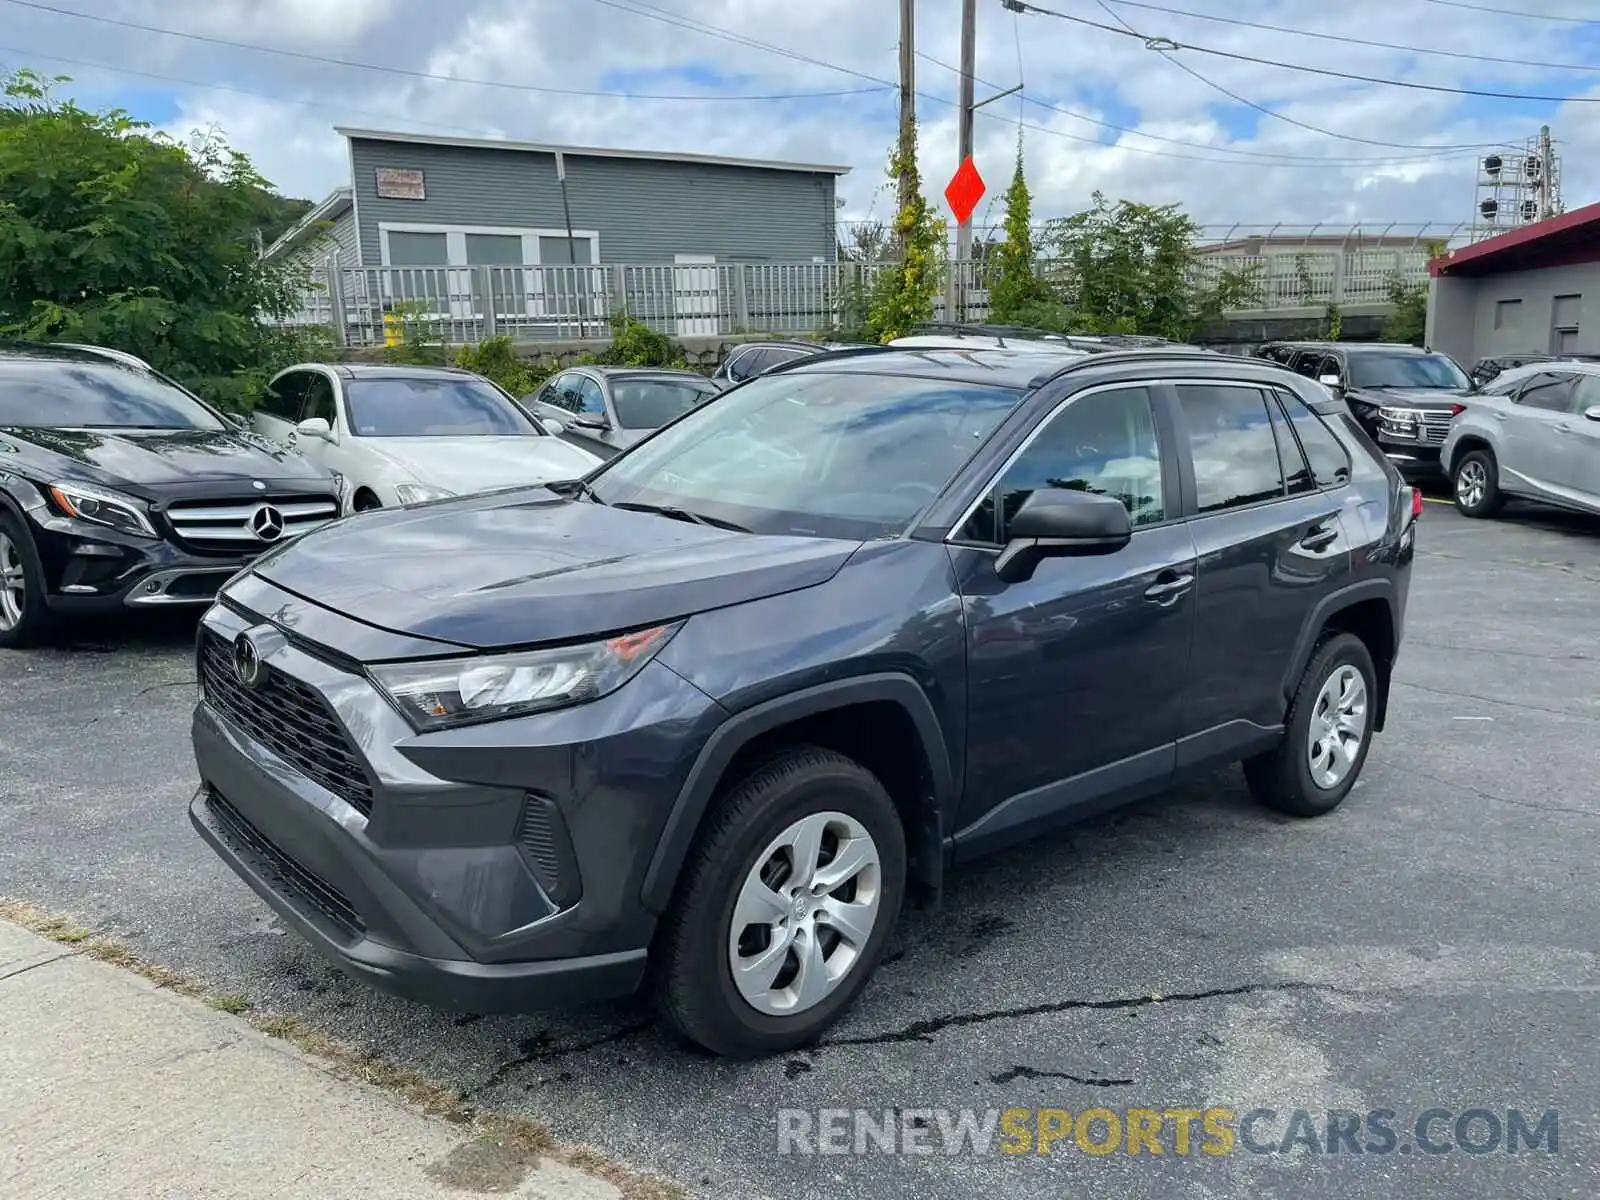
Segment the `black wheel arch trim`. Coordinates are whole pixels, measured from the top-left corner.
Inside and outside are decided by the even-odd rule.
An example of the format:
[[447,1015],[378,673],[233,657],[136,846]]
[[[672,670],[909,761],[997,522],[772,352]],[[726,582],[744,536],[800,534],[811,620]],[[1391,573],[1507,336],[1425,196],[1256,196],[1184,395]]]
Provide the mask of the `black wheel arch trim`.
[[[807,687],[732,714],[715,729],[701,749],[673,805],[644,878],[640,895],[645,907],[658,914],[666,910],[703,818],[726,769],[741,749],[763,733],[800,719],[853,704],[886,701],[899,705],[910,718],[918,736],[933,785],[936,817],[954,812],[955,777],[938,718],[924,689],[908,675],[887,672],[852,677]],[[931,832],[942,854],[942,825],[936,821]],[[908,851],[918,831],[907,829]]]
[[[1319,635],[1332,616],[1357,604],[1376,599],[1383,601],[1388,611],[1397,654],[1399,637],[1398,590],[1394,581],[1387,578],[1369,578],[1348,585],[1326,596],[1314,606],[1303,625],[1283,681],[1283,693],[1286,704],[1291,700],[1315,650]],[[1374,653],[1374,664],[1380,671],[1380,695],[1374,728],[1381,731],[1386,713],[1388,694],[1388,675],[1393,663],[1381,664]]]

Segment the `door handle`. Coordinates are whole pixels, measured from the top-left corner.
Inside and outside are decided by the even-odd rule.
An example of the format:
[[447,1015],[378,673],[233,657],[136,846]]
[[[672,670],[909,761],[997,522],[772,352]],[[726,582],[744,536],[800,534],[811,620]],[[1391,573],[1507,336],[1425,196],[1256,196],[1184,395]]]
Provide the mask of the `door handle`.
[[1314,527],[1303,536],[1299,544],[1302,548],[1312,551],[1320,551],[1330,547],[1337,539],[1340,533],[1337,528],[1321,525]]
[[1572,428],[1570,425],[1563,423],[1559,423],[1555,425],[1556,431],[1563,434],[1572,432]]
[[1194,577],[1189,574],[1182,574],[1166,571],[1144,591],[1146,599],[1164,606],[1173,603],[1193,585]]
[[1507,413],[1496,411],[1494,415],[1496,419],[1503,422],[1509,418]]

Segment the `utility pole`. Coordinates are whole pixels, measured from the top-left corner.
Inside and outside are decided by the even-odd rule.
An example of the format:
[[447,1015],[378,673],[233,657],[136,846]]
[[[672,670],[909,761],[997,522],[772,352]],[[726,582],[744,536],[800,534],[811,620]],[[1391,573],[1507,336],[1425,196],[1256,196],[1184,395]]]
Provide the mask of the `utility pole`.
[[1543,220],[1555,215],[1555,205],[1554,157],[1549,125],[1543,125],[1541,129],[1539,139],[1539,157],[1540,169],[1538,211],[1539,219]]
[[[974,95],[976,0],[963,0],[961,23],[960,79],[957,166],[972,155],[975,108]],[[955,267],[952,273],[949,309],[950,320],[965,321],[968,314],[967,294],[972,276],[972,224],[970,217],[957,225]]]
[[[912,191],[915,177],[911,167],[914,162],[916,139],[915,116],[915,0],[900,0],[900,100],[898,210],[903,212],[913,200]],[[899,239],[902,257],[906,254],[903,234]]]

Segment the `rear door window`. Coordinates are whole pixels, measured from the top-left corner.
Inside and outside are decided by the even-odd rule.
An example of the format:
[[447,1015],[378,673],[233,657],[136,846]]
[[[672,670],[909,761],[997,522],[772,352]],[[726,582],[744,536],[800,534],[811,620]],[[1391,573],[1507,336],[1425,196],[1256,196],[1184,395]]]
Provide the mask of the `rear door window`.
[[1286,486],[1264,393],[1255,386],[1236,384],[1181,384],[1176,389],[1187,429],[1195,476],[1198,512],[1203,514],[1251,505],[1286,495]]

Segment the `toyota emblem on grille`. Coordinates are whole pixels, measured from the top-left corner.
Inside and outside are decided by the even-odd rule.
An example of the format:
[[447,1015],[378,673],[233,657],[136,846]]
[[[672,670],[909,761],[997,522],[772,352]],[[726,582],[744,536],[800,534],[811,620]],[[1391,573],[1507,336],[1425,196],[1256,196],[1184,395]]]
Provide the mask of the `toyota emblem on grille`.
[[259,687],[264,677],[264,670],[259,649],[252,636],[252,631],[246,631],[236,639],[233,649],[233,665],[236,676],[241,684],[252,689]]
[[284,518],[281,512],[270,504],[261,504],[253,510],[248,520],[249,528],[260,541],[271,542],[281,537],[284,531]]

